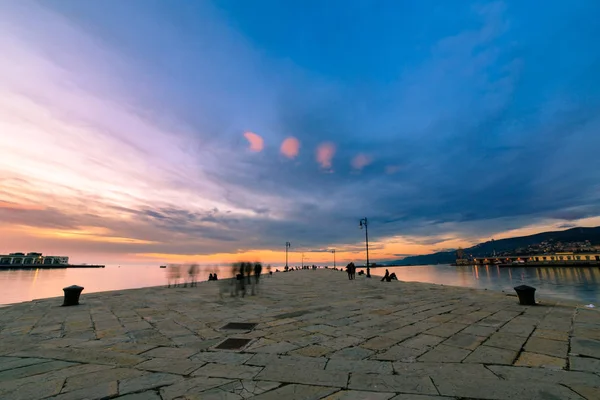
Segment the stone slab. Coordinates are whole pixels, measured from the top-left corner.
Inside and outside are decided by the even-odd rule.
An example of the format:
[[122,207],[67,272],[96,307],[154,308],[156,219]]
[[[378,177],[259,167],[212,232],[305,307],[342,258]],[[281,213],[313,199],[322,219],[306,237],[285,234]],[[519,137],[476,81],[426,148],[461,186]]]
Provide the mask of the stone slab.
[[398,375],[359,374],[351,374],[348,386],[349,389],[368,391],[373,391],[391,393],[399,393],[397,392],[434,395],[439,394],[429,377],[406,377]]

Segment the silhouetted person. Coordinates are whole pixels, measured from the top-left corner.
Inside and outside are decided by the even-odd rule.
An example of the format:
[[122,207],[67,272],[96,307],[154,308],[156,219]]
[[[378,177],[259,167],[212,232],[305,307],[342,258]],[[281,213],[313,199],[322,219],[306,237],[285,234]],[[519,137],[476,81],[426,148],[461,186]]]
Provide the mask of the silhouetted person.
[[350,264],[351,268],[350,273],[352,281],[353,280],[355,279],[356,271],[356,267],[354,263],[352,261]]
[[391,273],[393,274],[390,274],[388,282],[392,280],[398,280],[398,279],[395,273]]
[[348,275],[348,279],[351,280],[352,278],[351,274],[352,274],[351,272],[352,268],[350,262],[346,267],[346,271]]
[[208,281],[212,281],[214,280],[213,275],[214,274],[210,273],[208,279]]
[[215,281],[219,280],[218,279],[217,273],[214,273],[213,276],[213,280]]
[[385,281],[389,282],[390,281],[389,276],[389,272],[387,268],[384,276],[381,280],[381,281]]
[[254,268],[255,283],[258,284],[262,269],[262,267],[261,263],[255,263]]

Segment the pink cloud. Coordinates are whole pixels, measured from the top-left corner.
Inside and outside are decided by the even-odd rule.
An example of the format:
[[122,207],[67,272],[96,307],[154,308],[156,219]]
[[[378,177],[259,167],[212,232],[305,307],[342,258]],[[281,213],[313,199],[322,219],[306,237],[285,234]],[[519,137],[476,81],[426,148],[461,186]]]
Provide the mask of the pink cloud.
[[300,142],[294,137],[287,137],[282,143],[280,149],[281,153],[288,158],[293,159],[298,155],[300,146]]
[[316,152],[316,159],[323,169],[330,169],[332,166],[332,159],[335,154],[336,148],[334,144],[329,142],[327,142],[319,145]]
[[356,156],[352,159],[351,164],[354,169],[361,170],[366,166],[370,164],[371,162],[371,158],[366,155],[361,153]]
[[264,142],[263,138],[259,135],[249,131],[244,133],[244,137],[248,140],[249,144],[249,149],[254,152],[259,152],[263,150],[264,146]]

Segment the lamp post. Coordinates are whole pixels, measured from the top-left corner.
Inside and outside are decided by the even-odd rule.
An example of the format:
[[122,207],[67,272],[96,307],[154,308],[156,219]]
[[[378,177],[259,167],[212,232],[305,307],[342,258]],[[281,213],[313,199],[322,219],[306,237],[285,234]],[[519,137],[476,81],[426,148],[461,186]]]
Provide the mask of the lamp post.
[[330,251],[333,253],[334,263],[334,268],[336,268],[336,256],[335,258],[336,251],[337,250],[333,249]]
[[302,259],[301,264],[302,266],[302,270],[304,266],[303,262],[304,260],[304,252],[302,252],[302,257],[301,255]]
[[366,248],[366,264],[367,272],[366,277],[369,278],[371,277],[370,273],[369,260],[368,238],[368,222],[366,217],[359,221],[359,225],[362,230],[363,227],[365,228]]
[[286,270],[288,267],[288,250],[291,246],[291,243],[290,242],[286,242]]

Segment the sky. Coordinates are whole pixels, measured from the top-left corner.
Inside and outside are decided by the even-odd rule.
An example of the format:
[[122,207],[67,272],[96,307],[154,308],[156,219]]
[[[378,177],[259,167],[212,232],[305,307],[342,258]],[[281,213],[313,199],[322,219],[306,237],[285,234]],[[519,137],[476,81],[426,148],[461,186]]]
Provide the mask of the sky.
[[0,248],[0,252],[31,251],[70,256],[72,262],[150,265],[171,262],[227,263],[245,258],[280,265],[285,263],[285,241],[291,242],[290,262],[332,263],[332,248],[339,262],[364,262],[365,231],[359,229],[359,219],[368,218],[370,260],[391,260],[519,234],[600,224],[600,30],[598,1],[497,1],[269,1],[44,0],[40,1],[0,1]]

